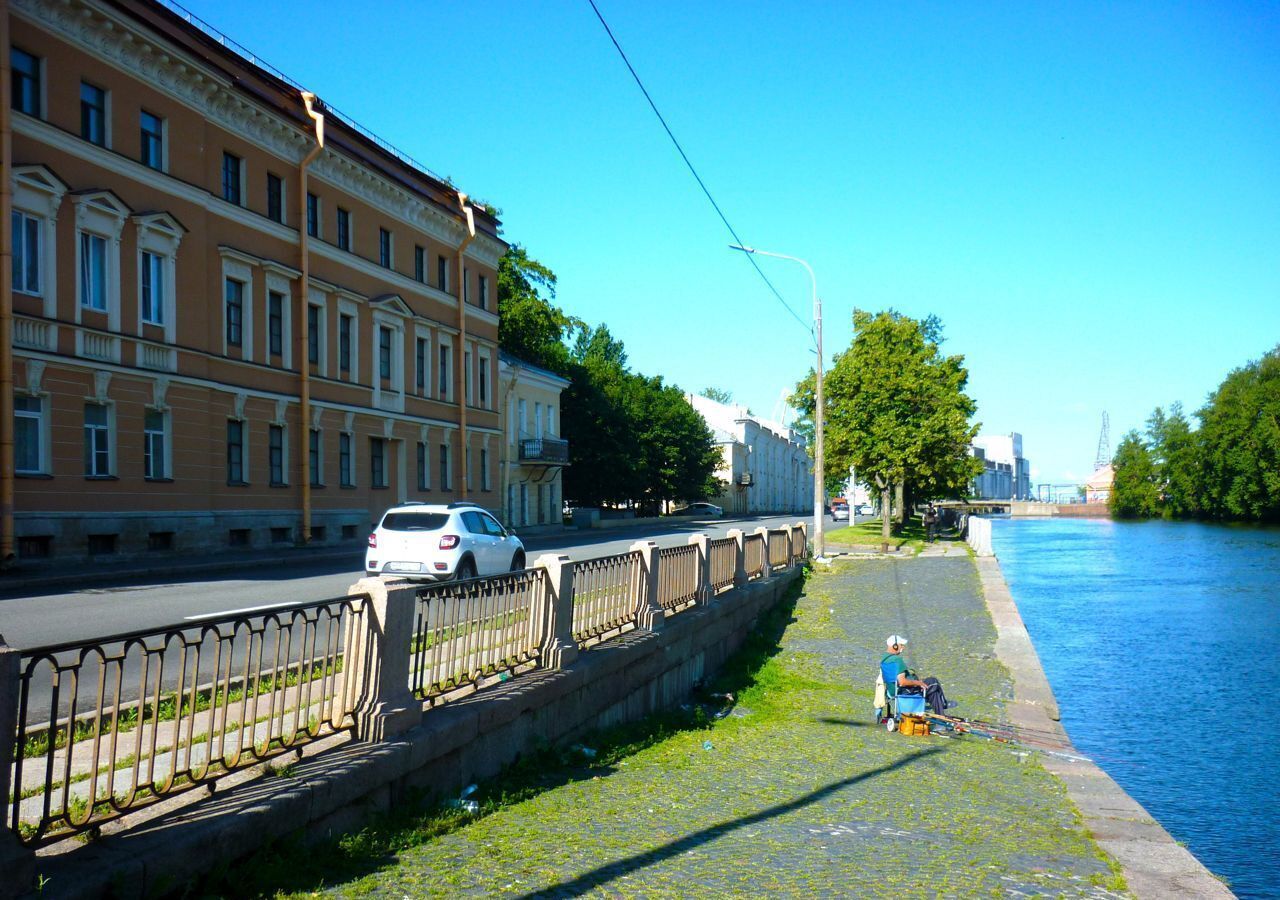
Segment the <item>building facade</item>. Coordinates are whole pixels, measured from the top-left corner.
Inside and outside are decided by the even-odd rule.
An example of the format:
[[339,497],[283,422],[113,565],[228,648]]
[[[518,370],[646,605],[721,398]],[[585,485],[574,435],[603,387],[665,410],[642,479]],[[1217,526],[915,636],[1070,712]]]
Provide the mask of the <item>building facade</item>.
[[569,461],[569,446],[560,431],[560,394],[571,383],[562,377],[505,353],[500,353],[499,386],[502,407],[506,417],[500,464],[502,474],[503,518],[511,527],[527,529],[542,526],[562,525],[562,471]]
[[1030,463],[1022,454],[1022,436],[1016,432],[1005,435],[979,435],[974,440],[969,452],[984,463],[984,470],[973,482],[972,492],[975,499],[1034,500],[1031,480]]
[[777,423],[754,416],[744,407],[721,403],[699,395],[687,394],[686,399],[703,417],[715,435],[722,457],[722,465],[715,475],[726,484],[725,492],[711,501],[724,508],[726,514],[803,513],[813,510],[813,489],[812,464],[804,444],[793,430]]
[[3,174],[11,188],[5,217],[15,252],[11,279],[13,410],[13,516],[5,536],[22,557],[80,558],[360,539],[385,507],[409,499],[440,501],[466,496],[497,510],[498,448],[496,268],[504,247],[496,219],[408,158],[330,110],[279,74],[267,71],[160,5],[136,0],[12,0],[8,5],[12,155]]

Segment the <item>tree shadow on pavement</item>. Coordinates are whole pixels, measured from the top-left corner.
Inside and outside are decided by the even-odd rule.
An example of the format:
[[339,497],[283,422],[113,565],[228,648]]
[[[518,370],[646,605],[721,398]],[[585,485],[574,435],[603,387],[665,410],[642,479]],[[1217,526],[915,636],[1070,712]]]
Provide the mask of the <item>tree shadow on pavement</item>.
[[691,834],[658,848],[600,866],[571,880],[523,895],[522,899],[575,897],[601,887],[618,878],[684,853],[738,830],[808,806],[821,801],[834,793],[856,784],[913,764],[923,759],[943,751],[944,747],[930,747],[913,753],[896,761],[829,784],[786,803],[774,805],[750,816],[741,817]]

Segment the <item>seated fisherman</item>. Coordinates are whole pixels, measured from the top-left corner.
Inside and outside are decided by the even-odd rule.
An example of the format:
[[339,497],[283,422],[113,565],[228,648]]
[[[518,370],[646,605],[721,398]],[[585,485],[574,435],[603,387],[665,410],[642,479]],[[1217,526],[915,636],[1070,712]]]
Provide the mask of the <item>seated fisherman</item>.
[[947,701],[940,682],[935,678],[918,679],[907,666],[901,654],[903,649],[908,642],[905,637],[895,634],[889,636],[886,640],[887,651],[881,661],[881,670],[887,681],[891,678],[896,687],[895,693],[900,693],[903,688],[915,689],[923,692],[930,707],[935,714],[944,715],[948,707],[956,705]]

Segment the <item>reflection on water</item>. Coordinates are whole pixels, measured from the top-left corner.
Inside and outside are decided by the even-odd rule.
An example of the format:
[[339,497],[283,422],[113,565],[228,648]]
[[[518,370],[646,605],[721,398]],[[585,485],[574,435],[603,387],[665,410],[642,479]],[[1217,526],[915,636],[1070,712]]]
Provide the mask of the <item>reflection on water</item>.
[[1077,747],[1094,757],[1129,792],[1242,897],[1280,897],[1280,716],[1275,708],[1280,691],[1280,529],[1219,526],[1194,523],[998,519],[992,540],[1004,573],[1057,696],[1065,724]]

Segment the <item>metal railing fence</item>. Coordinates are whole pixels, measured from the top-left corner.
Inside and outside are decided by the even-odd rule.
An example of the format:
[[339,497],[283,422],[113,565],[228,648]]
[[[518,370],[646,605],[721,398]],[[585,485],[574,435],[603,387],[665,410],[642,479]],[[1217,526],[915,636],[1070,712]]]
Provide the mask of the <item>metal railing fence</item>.
[[766,552],[766,542],[763,534],[752,534],[746,536],[744,540],[744,567],[749,580],[759,579],[763,575]]
[[542,636],[540,615],[547,597],[547,577],[545,569],[531,569],[521,572],[431,586],[418,589],[410,663],[410,688],[419,699],[434,699],[462,688],[479,685],[487,678],[536,666]]
[[784,568],[790,565],[790,530],[782,529],[768,531],[768,558],[770,567]]
[[647,589],[641,552],[633,551],[627,553],[573,562],[573,637],[580,644],[601,639],[612,632],[619,632],[635,624],[639,599]]
[[365,636],[368,595],[356,595],[281,607],[270,610],[25,650],[20,657],[18,726],[11,776],[10,825],[26,844],[40,845],[94,829],[121,815],[353,726],[361,674],[344,671],[344,658]]
[[714,594],[733,587],[736,565],[737,541],[731,537],[708,541],[709,566],[710,572],[709,577],[710,589]]
[[702,591],[701,562],[698,546],[690,545],[659,549],[658,554],[659,559],[658,574],[658,601],[660,606],[669,613],[679,612],[696,603],[700,598]]

